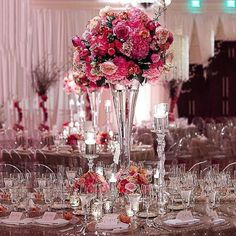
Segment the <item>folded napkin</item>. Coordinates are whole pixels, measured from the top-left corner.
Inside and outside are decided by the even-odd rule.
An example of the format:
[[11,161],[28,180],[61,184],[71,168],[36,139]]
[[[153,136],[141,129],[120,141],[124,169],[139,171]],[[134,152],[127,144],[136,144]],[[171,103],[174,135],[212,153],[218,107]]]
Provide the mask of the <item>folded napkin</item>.
[[110,230],[116,230],[121,229],[119,230],[128,229],[129,225],[130,224],[126,224],[121,222],[115,224],[111,224],[107,222],[108,223],[104,222],[100,222],[102,223],[99,223],[96,225],[97,229]]
[[62,219],[58,218],[60,219],[51,220],[47,221],[49,220],[38,219],[33,222],[43,225],[59,225],[69,223],[69,221],[64,219]]
[[29,218],[25,218],[20,220],[14,220],[7,218],[2,220],[1,219],[1,223],[7,224],[20,225],[25,225],[29,224],[33,222],[33,219]]
[[220,224],[225,222],[225,219],[223,219],[217,218],[219,219],[215,219],[212,221],[214,225],[215,224],[216,226],[216,224]]
[[200,221],[200,219],[192,219],[186,220],[174,219],[170,219],[163,222],[166,224],[175,226],[182,225],[191,225],[196,223]]
[[119,230],[128,229],[129,225],[119,221],[118,218],[119,215],[117,214],[109,214],[105,215],[102,219],[101,222],[96,225],[97,229],[112,230]]

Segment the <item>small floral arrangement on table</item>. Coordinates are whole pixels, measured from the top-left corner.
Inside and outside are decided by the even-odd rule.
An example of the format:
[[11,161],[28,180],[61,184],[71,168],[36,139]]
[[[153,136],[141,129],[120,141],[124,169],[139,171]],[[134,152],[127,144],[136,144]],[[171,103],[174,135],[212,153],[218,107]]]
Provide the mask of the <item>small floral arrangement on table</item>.
[[129,85],[134,78],[141,83],[146,82],[155,82],[168,67],[165,62],[165,55],[173,41],[173,37],[172,33],[162,26],[155,20],[151,19],[148,15],[138,8],[132,8],[117,12],[108,7],[100,10],[100,14],[89,21],[86,29],[81,38],[77,36],[73,37],[72,42],[75,48],[73,60],[73,69],[76,75],[75,78],[76,83],[80,83],[84,84],[84,80],[86,80],[85,84],[90,82],[99,87],[108,83],[115,84]]
[[18,118],[17,122],[13,125],[13,129],[18,132],[19,131],[23,131],[24,129],[24,128],[21,124],[21,123],[23,119],[23,112],[21,107],[20,106],[20,101],[16,101],[18,100],[14,101],[14,107],[17,111]]
[[64,90],[66,93],[67,94],[76,93],[76,94],[80,93],[81,89],[80,88],[75,82],[73,74],[74,73],[70,71],[64,78],[64,85],[63,83]]
[[133,165],[131,167],[130,165],[129,174],[127,175],[123,175],[123,171],[121,170],[118,174],[117,189],[119,193],[124,194],[134,193],[136,190],[140,189],[141,185],[149,184],[148,183],[147,172],[144,168]]
[[108,191],[109,189],[109,185],[105,179],[104,176],[100,175],[95,172],[94,172],[89,171],[84,174],[78,179],[76,179],[74,185],[74,189],[75,189],[79,190],[81,186],[82,186],[86,187],[89,193],[90,193],[94,192],[95,188],[94,190],[95,185],[100,185],[99,188],[100,191],[104,193]]
[[98,133],[96,140],[96,143],[100,145],[108,145],[111,138],[108,132],[102,132]]
[[67,137],[67,141],[66,144],[71,146],[73,147],[77,146],[78,141],[80,141],[84,140],[84,138],[82,134],[71,134]]

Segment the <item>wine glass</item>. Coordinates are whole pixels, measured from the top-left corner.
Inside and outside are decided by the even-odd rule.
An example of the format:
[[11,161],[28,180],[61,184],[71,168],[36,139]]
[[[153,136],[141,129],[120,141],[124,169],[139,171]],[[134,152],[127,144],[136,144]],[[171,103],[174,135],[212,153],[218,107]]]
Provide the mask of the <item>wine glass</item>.
[[21,197],[19,193],[19,189],[17,188],[11,188],[10,191],[11,201],[14,205],[14,211],[17,211],[18,203],[19,205],[20,199]]
[[47,210],[50,211],[51,209],[52,202],[53,198],[53,189],[49,188],[44,188],[43,190],[45,203],[47,204]]
[[145,185],[141,185],[141,191],[142,195],[143,203],[146,209],[146,214],[147,214],[146,218],[146,222],[148,223],[149,213],[149,208],[152,202],[154,194],[153,193],[153,186],[152,184],[149,184]]
[[84,225],[86,228],[87,224],[87,216],[89,212],[89,208],[91,200],[93,200],[95,198],[96,194],[95,187],[93,186],[89,186],[89,189],[87,186],[81,185],[80,187],[80,191],[79,196],[81,201],[82,209],[83,213],[84,211]]
[[66,173],[67,178],[69,182],[69,185],[72,186],[73,186],[73,182],[76,177],[77,173],[77,171],[72,169],[67,168]]
[[134,223],[136,223],[137,215],[136,217],[138,210],[139,212],[139,203],[141,196],[141,194],[137,193],[131,193],[133,194],[129,194],[128,197],[130,203],[131,209],[132,210],[134,214],[133,219],[134,219]]
[[187,209],[190,205],[190,201],[191,193],[192,191],[188,189],[182,189],[181,188],[180,193],[182,199],[183,205],[185,210],[187,210]]

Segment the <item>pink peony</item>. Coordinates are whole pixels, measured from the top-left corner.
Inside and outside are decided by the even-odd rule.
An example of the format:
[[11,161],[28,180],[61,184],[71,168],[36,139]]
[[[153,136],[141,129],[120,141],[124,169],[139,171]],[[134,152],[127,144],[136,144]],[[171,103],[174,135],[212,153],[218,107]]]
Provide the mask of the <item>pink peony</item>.
[[170,35],[170,33],[166,28],[158,27],[156,30],[155,34],[160,45],[161,44],[165,44],[167,41]]
[[117,70],[117,66],[111,61],[106,61],[108,62],[105,62],[101,64],[100,65],[100,69],[102,73],[106,76],[106,75],[110,75],[109,76],[114,74]]
[[155,53],[151,55],[151,59],[153,63],[158,63],[160,59],[160,55]]
[[87,26],[88,30],[93,33],[98,33],[99,30],[101,25],[101,17],[97,16],[94,17],[94,18],[90,20],[88,25]]
[[149,45],[148,41],[144,40],[142,40],[140,36],[137,36],[133,38],[133,47],[131,55],[132,57],[133,58],[138,60],[146,58],[149,52]]
[[128,39],[130,31],[130,27],[124,22],[120,22],[114,27],[113,31],[117,38],[120,39],[127,41],[126,40]]

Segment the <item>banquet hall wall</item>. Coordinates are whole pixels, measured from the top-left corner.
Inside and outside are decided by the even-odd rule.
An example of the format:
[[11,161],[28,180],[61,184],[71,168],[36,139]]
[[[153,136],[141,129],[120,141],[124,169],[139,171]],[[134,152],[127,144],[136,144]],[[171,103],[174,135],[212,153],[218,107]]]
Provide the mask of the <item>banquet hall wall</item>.
[[[0,28],[2,32],[0,36],[0,104],[5,104],[7,117],[7,125],[12,124],[14,119],[12,103],[12,99],[22,99],[21,103],[23,110],[25,124],[29,128],[36,127],[39,122],[39,114],[37,96],[32,90],[31,85],[31,71],[39,61],[46,57],[58,64],[60,66],[67,65],[68,70],[71,60],[72,49],[71,44],[71,37],[76,34],[81,35],[89,19],[98,14],[101,4],[83,4],[78,1],[52,0],[53,1],[31,0],[2,0],[0,3],[1,15]],[[173,3],[166,13],[166,25],[174,34],[183,35],[189,37],[190,45],[190,63],[194,63],[206,65],[208,60],[214,53],[214,46],[215,38],[226,39],[232,39],[236,34],[236,18],[230,14],[224,13],[216,7],[209,10],[204,9],[203,14],[192,14],[185,9],[183,1],[173,1]],[[136,114],[136,121],[147,120],[151,119],[153,105],[159,102],[168,102],[168,88],[161,83],[154,86],[146,86],[141,89]],[[49,111],[50,125],[60,125],[69,119],[69,97],[63,92],[63,73],[58,83],[50,90],[48,95],[49,99],[47,105]],[[107,91],[102,95],[103,99],[109,99],[111,94]],[[100,124],[104,123],[104,117],[100,116]],[[219,23],[224,27],[219,30]],[[163,17],[159,20],[163,23]]]

